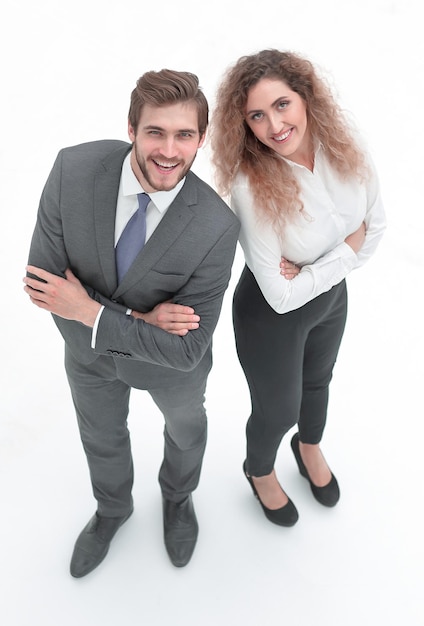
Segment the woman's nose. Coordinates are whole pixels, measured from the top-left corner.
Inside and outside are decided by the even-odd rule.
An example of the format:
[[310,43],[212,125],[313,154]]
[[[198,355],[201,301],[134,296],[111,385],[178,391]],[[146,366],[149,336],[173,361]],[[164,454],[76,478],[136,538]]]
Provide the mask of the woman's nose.
[[278,112],[274,112],[269,116],[270,128],[273,134],[277,133],[282,130],[282,129],[284,125],[284,117],[282,112],[276,113]]

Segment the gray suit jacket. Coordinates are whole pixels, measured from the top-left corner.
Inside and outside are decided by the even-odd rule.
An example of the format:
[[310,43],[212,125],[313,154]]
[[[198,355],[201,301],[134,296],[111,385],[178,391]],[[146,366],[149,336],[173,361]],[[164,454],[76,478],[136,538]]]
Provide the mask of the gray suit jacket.
[[[206,377],[212,364],[211,347],[212,337],[220,313],[223,297],[229,281],[239,230],[239,222],[230,209],[213,190],[190,171],[184,185],[155,231],[120,284],[117,283],[114,246],[115,217],[118,191],[123,160],[131,148],[129,143],[107,140],[74,146],[60,151],[43,190],[29,256],[29,263],[61,276],[69,266],[85,286],[90,295],[106,306],[101,316],[97,332],[95,349],[90,348],[92,330],[80,323],[55,317],[55,321],[69,349],[80,362],[87,364],[104,354],[114,358],[120,374],[128,384],[140,388],[151,388],[181,384],[198,376],[200,381]],[[189,332],[183,339],[125,314],[128,307],[145,313],[164,300],[192,306],[201,319],[199,329]]]

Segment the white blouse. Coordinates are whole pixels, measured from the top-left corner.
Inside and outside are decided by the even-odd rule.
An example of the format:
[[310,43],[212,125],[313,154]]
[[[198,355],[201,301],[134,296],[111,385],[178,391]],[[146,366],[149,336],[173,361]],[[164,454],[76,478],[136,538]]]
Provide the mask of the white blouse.
[[[385,213],[380,194],[378,179],[373,165],[370,160],[371,177],[362,184],[354,180],[344,182],[326,160],[322,149],[318,149],[313,172],[302,166],[288,160],[300,184],[304,209],[286,228],[284,238],[279,237],[269,222],[265,221],[256,210],[247,177],[238,173],[233,185],[231,195],[231,207],[242,223],[239,240],[244,253],[246,264],[253,273],[266,300],[277,313],[285,313],[300,307],[340,282],[352,270],[364,264],[375,251],[386,227]],[[364,220],[366,227],[366,236],[364,244],[357,255],[344,241],[346,237],[356,231]],[[281,276],[279,267],[281,256],[301,267],[300,273],[291,281]]]

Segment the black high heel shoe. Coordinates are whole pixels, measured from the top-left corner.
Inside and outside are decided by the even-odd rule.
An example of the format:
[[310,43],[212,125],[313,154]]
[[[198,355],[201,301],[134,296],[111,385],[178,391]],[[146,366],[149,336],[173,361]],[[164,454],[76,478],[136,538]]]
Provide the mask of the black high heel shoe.
[[331,472],[331,479],[329,483],[323,487],[319,487],[314,484],[311,479],[301,457],[299,442],[299,434],[295,433],[291,440],[291,447],[295,457],[299,470],[300,474],[308,480],[313,494],[316,500],[321,504],[328,507],[332,507],[336,505],[340,497],[340,492],[337,480]]
[[254,495],[258,500],[268,520],[280,526],[291,527],[297,522],[299,516],[296,508],[292,501],[289,498],[287,504],[280,508],[275,510],[267,508],[262,502],[257,492],[252,479],[247,473],[246,468],[246,461],[243,462],[243,472],[251,487]]

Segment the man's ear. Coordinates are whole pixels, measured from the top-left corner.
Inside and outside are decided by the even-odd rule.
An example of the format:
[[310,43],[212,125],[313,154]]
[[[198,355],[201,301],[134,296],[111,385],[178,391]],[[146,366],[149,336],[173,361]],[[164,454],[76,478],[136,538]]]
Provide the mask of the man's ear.
[[129,120],[128,122],[128,135],[132,143],[134,143],[136,134],[132,125],[131,124]]
[[199,141],[198,148],[202,147],[203,143],[204,144],[206,137],[206,132],[208,131],[205,131],[201,136]]

